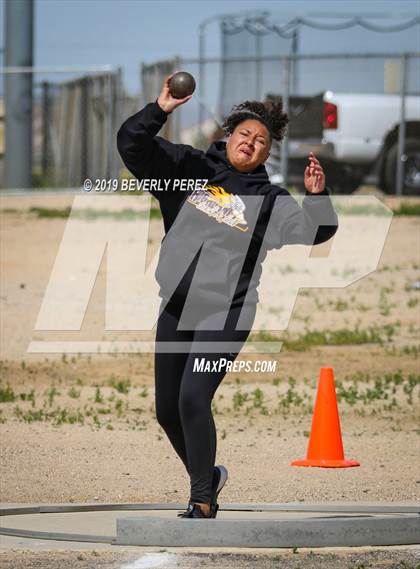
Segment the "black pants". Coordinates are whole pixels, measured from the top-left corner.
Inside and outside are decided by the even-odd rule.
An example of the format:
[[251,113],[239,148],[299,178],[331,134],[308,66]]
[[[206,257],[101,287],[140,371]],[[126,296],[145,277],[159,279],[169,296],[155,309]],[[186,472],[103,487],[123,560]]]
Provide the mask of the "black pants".
[[[210,502],[213,471],[216,455],[217,438],[211,405],[216,390],[226,374],[226,370],[214,371],[193,371],[195,358],[205,358],[205,362],[218,362],[222,358],[233,361],[239,353],[240,349],[223,351],[218,353],[200,352],[195,351],[198,342],[218,342],[225,343],[230,341],[243,345],[249,334],[255,315],[255,305],[243,307],[241,317],[247,325],[247,330],[235,330],[242,306],[231,308],[226,319],[226,324],[222,330],[205,330],[205,320],[194,330],[177,330],[180,313],[180,308],[170,302],[160,315],[157,324],[155,362],[155,400],[157,420],[164,430],[175,450],[183,462],[190,476],[191,486],[190,500],[194,502]],[[158,348],[159,342],[176,342],[186,342],[189,349],[172,353],[161,353]]]

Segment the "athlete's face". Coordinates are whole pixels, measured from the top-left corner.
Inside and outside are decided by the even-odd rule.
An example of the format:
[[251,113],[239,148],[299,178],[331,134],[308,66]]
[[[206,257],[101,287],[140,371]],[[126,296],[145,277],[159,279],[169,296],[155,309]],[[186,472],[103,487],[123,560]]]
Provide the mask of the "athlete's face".
[[230,163],[240,172],[250,172],[266,161],[269,155],[271,146],[269,133],[267,128],[258,120],[250,119],[246,119],[236,126],[236,127],[229,137],[226,146],[227,157]]

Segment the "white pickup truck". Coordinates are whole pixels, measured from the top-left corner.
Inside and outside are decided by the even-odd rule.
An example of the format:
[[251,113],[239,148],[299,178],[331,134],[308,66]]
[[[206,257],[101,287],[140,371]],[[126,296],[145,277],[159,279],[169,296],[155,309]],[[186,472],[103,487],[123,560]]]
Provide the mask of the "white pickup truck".
[[[314,151],[323,166],[327,176],[327,184],[333,188],[334,193],[352,193],[368,176],[368,181],[376,184],[387,193],[395,194],[395,186],[401,106],[401,99],[398,95],[386,94],[348,94],[326,91],[314,97],[292,96],[289,102],[289,183],[302,184],[302,169],[307,162],[307,156],[310,150]],[[406,96],[405,108],[406,126],[404,176],[404,195],[420,195],[420,96]],[[280,149],[278,145],[273,147],[272,158],[269,163],[273,170],[278,170],[280,155]],[[268,100],[279,99],[274,95],[267,95]]]

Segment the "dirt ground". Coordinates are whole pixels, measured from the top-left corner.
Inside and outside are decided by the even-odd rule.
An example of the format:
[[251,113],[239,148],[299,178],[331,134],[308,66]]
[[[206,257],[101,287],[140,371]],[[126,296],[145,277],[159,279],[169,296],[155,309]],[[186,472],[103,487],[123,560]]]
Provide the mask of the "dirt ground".
[[[344,288],[301,290],[294,307],[286,337],[290,340],[306,338],[303,352],[291,347],[269,355],[241,355],[239,359],[276,361],[277,369],[272,372],[228,373],[212,402],[218,434],[217,462],[229,467],[229,480],[220,497],[224,502],[412,502],[419,499],[420,482],[419,407],[419,320],[420,292],[412,285],[420,280],[420,217],[393,217],[377,271]],[[66,222],[60,218],[42,219],[27,211],[31,206],[64,207],[72,200],[70,196],[50,198],[1,198],[1,286],[2,322],[0,404],[1,466],[0,502],[187,502],[189,489],[187,474],[154,416],[153,354],[32,355],[26,351],[31,340],[55,339],[57,333],[34,331],[34,326]],[[227,555],[210,565],[211,559],[193,554],[164,567],[288,567],[361,569],[365,567],[396,568],[420,567],[418,550],[389,550],[359,553],[301,553],[284,558]],[[333,367],[336,383],[345,456],[360,461],[360,467],[341,469],[303,468],[289,466],[291,461],[306,456],[317,384],[321,367]],[[4,569],[26,567],[121,567],[122,558],[101,551],[90,566],[89,553],[55,553],[53,558],[42,552],[19,552],[19,563],[11,551],[1,553],[0,561]],[[59,340],[107,339],[109,333],[103,329],[103,297],[105,286],[105,267],[102,263],[81,331],[60,332]],[[376,341],[357,338],[343,344],[329,337],[327,345],[311,344],[306,331],[364,331],[374,328]],[[162,233],[160,220],[152,220],[149,255],[158,247]],[[137,336],[127,332],[128,340]]]
[[325,551],[298,550],[295,554],[289,551],[253,552],[225,552],[203,551],[186,552],[181,554],[172,549],[164,549],[159,552],[153,553],[92,552],[79,551],[33,552],[28,551],[18,552],[9,551],[0,553],[1,569],[33,569],[37,568],[48,569],[93,569],[149,569],[160,567],[164,569],[184,568],[189,569],[201,568],[206,569],[350,569],[418,569],[420,565],[420,550],[416,548],[389,547],[385,550],[380,548],[350,548],[342,549],[336,548]]

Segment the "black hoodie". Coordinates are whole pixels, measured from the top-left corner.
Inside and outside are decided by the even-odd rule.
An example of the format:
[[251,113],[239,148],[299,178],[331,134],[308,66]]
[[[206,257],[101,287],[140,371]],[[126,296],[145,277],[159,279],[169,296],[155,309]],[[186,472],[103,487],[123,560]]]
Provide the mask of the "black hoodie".
[[160,295],[163,299],[184,302],[187,295],[199,303],[205,303],[215,309],[245,302],[254,303],[258,301],[257,288],[262,270],[262,264],[268,250],[288,244],[297,243],[312,245],[327,241],[337,232],[338,222],[327,188],[319,194],[306,193],[301,208],[286,189],[271,184],[263,164],[250,173],[239,172],[229,162],[226,155],[226,143],[222,141],[213,142],[206,153],[184,144],[174,144],[156,135],[167,120],[168,114],[162,110],[156,101],[147,105],[125,121],[119,130],[117,138],[118,149],[124,163],[137,179],[178,180],[209,180],[203,188],[183,191],[173,186],[164,191],[151,189],[151,194],[158,199],[163,218],[165,233],[161,246],[159,261],[155,275],[160,287]]

